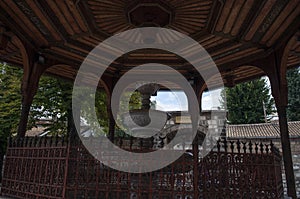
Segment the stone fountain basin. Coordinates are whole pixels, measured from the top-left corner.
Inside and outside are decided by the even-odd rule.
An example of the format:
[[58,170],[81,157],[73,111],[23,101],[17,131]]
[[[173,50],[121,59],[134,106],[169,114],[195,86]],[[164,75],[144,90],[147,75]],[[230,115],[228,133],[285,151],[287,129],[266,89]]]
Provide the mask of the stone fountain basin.
[[130,134],[131,136],[143,138],[148,138],[153,136],[163,129],[166,123],[167,119],[167,115],[165,112],[157,110],[145,110],[139,109],[137,110],[132,110],[122,115],[122,124],[131,131]]

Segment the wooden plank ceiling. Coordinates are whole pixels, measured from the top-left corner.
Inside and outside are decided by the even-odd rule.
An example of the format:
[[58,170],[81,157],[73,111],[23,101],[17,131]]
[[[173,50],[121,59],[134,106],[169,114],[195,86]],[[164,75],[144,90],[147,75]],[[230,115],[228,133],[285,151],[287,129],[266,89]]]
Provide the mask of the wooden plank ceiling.
[[[8,42],[1,42],[0,53],[0,60],[22,66],[22,60],[19,47],[13,37],[16,35],[30,47],[48,59],[56,61],[59,65],[47,69],[49,73],[72,79],[76,76],[76,72],[87,54],[96,46],[105,39],[117,33],[143,25],[141,21],[146,20],[151,20],[161,26],[175,30],[190,36],[201,44],[210,54],[224,77],[229,73],[239,82],[263,75],[262,71],[254,67],[246,65],[251,61],[266,56],[298,31],[300,22],[299,16],[300,10],[299,0],[192,0],[141,0],[137,1],[129,0],[6,0],[0,2],[0,34],[6,38]],[[107,75],[120,76],[131,68],[143,63],[156,62],[165,64],[173,67],[188,77],[195,75],[195,69],[182,58],[169,52],[148,49],[136,51],[125,55],[114,61],[107,71]],[[300,64],[300,47],[299,36],[295,35],[295,41],[289,55],[287,65],[292,67]],[[168,42],[177,39],[169,35],[165,35],[162,42]],[[193,56],[193,50],[187,51],[187,56]],[[134,34],[129,39],[137,39]]]

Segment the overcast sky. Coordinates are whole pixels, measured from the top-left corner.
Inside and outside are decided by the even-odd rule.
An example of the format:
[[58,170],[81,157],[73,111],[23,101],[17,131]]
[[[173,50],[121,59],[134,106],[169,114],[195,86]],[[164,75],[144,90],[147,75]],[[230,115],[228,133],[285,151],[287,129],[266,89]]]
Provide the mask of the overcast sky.
[[[188,107],[187,98],[184,92],[182,91],[159,91],[156,97],[151,97],[151,100],[156,100],[157,106],[156,104],[156,109],[164,111],[184,111],[188,110]],[[218,89],[207,92],[204,92],[202,96],[202,110],[209,110],[214,109],[214,110],[221,106],[220,102],[221,96],[221,90],[223,89]],[[263,77],[266,81],[267,86],[270,88],[270,83],[268,78],[267,77]],[[270,93],[271,95],[271,91],[270,89]]]
[[[164,111],[184,111],[188,110],[188,105],[187,98],[184,92],[182,91],[161,91],[157,93],[157,96],[153,97],[151,97],[151,101],[156,100],[156,109]],[[204,92],[202,98],[202,109],[204,110],[208,110],[215,109],[220,106],[220,95],[221,89],[217,89],[217,90],[210,91],[208,92]]]

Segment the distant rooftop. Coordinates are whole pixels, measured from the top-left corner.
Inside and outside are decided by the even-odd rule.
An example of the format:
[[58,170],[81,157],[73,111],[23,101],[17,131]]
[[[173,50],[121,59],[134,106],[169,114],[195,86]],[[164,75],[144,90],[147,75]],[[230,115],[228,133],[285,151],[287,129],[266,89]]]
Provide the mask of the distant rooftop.
[[[227,138],[231,139],[235,138],[246,139],[263,139],[280,138],[280,134],[279,125],[278,121],[269,123],[251,124],[247,124],[231,125],[227,125],[226,132],[226,134]],[[288,122],[289,132],[290,138],[300,138],[300,121],[291,121],[293,122]]]

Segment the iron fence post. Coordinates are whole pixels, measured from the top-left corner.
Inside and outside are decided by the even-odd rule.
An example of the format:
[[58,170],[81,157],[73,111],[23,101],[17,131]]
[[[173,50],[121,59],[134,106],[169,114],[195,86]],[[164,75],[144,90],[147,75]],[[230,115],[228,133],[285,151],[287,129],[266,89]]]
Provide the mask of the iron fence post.
[[194,194],[194,198],[199,198],[199,191],[198,187],[199,188],[198,184],[199,176],[198,165],[199,167],[199,151],[198,140],[197,136],[196,136],[192,145],[193,151],[193,164],[194,162],[193,169],[193,178]]
[[68,176],[69,160],[70,153],[71,141],[71,137],[69,136],[68,135],[67,140],[64,144],[66,145],[66,151],[65,166],[64,180],[63,185],[63,190],[62,195],[63,199],[67,198],[66,197],[67,185],[68,180]]

